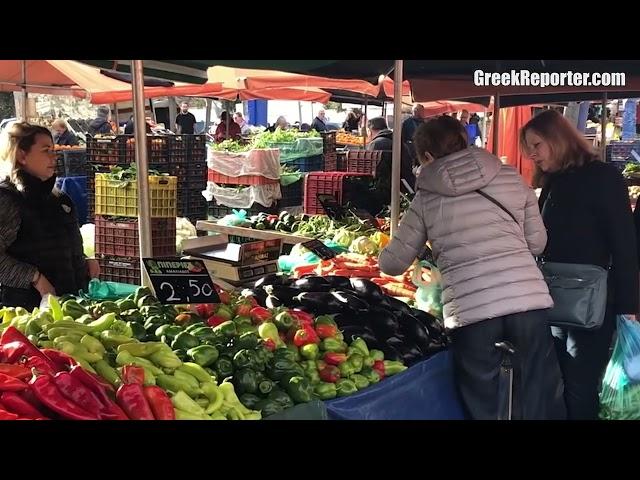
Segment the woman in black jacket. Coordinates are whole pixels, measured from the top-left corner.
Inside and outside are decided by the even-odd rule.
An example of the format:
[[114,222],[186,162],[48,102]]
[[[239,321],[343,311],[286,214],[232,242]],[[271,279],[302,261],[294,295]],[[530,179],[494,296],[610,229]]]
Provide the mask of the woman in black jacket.
[[544,255],[545,261],[597,265],[609,269],[608,302],[603,326],[595,331],[551,327],[554,337],[565,384],[565,397],[569,419],[594,419],[598,417],[599,404],[598,393],[601,380],[609,358],[609,352],[618,314],[625,314],[634,318],[638,311],[639,275],[635,229],[626,185],[621,175],[612,165],[602,162],[580,133],[558,111],[546,110],[530,120],[521,130],[520,142],[524,151],[536,165],[535,186],[542,187],[539,204],[548,233],[548,241]]
[[0,271],[0,304],[10,306],[21,306],[28,309],[36,308],[45,294],[59,295],[77,293],[80,288],[86,290],[89,277],[95,278],[100,274],[97,260],[87,260],[83,253],[83,244],[73,203],[68,196],[54,188],[55,182],[56,159],[52,135],[46,128],[26,123],[15,123],[7,133],[0,151],[0,162],[5,178],[0,180]]

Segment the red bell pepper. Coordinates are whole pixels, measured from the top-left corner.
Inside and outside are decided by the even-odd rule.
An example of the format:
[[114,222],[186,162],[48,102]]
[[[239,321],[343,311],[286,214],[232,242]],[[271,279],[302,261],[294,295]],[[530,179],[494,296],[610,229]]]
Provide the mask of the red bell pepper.
[[197,304],[195,308],[196,313],[202,318],[207,318],[211,315],[210,314],[209,308],[207,304]]
[[18,330],[14,327],[8,327],[0,337],[0,361],[7,363],[18,363],[20,357],[25,356],[29,357],[33,356],[40,357],[48,363],[50,363],[51,368],[55,367],[51,361]]
[[171,400],[165,391],[161,388],[152,384],[151,386],[147,386],[143,388],[144,395],[150,406],[156,420],[175,420],[175,411]]
[[36,373],[30,382],[31,390],[42,404],[55,412],[65,419],[78,420],[99,420],[98,412],[89,412],[64,396],[57,387],[53,377],[49,375],[40,375]]
[[322,339],[334,337],[337,334],[338,330],[336,326],[327,324],[320,324],[315,327],[315,331],[319,338]]
[[336,383],[341,377],[340,370],[336,366],[332,365],[327,365],[326,367],[319,371],[319,375],[322,381],[330,383]]
[[5,374],[0,373],[0,391],[8,391],[13,392],[22,391],[28,389],[28,385],[21,380],[10,376]]
[[325,352],[323,359],[327,364],[336,366],[339,365],[347,360],[347,355],[343,353],[331,352]]
[[275,343],[272,339],[266,339],[268,340],[264,340],[264,345],[266,349],[272,352],[275,351],[276,347],[277,347]]
[[144,394],[143,385],[131,383],[121,385],[117,392],[116,397],[117,402],[131,420],[155,420],[154,416],[150,406]]
[[229,305],[231,302],[230,294],[227,292],[223,290],[222,290],[218,292],[219,297],[222,304]]
[[37,409],[17,393],[5,391],[0,396],[0,400],[5,410],[7,410],[21,417],[30,419],[45,418],[47,417]]
[[215,327],[229,320],[219,315],[213,315],[209,317],[206,324],[212,327]]
[[294,345],[298,347],[304,346],[305,344],[319,343],[319,339],[312,327],[306,326],[297,330],[295,333],[293,340]]
[[123,367],[122,375],[122,379],[125,384],[133,383],[143,385],[144,383],[145,372],[143,368],[138,366],[132,365],[127,365]]
[[240,303],[236,306],[235,315],[238,316],[242,316],[246,317],[250,316],[250,313],[253,308],[253,307],[250,302],[245,301]]
[[78,362],[72,357],[64,352],[52,349],[43,349],[42,352],[50,361],[55,367],[55,372],[64,371],[70,370],[73,366],[78,365]]
[[102,410],[103,406],[98,397],[89,389],[68,372],[59,372],[53,377],[56,386],[63,396],[89,412],[94,412],[98,413]]
[[17,420],[19,419],[18,415],[15,414],[7,411],[1,408],[0,409],[0,421],[7,420]]
[[7,375],[11,377],[20,379],[21,380],[30,379],[32,375],[30,368],[28,368],[22,365],[14,364],[0,364],[0,373]]
[[254,325],[258,325],[263,323],[272,319],[272,314],[269,310],[261,306],[257,306],[250,310],[250,316]]
[[378,361],[375,361],[373,366],[372,369],[378,373],[380,377],[381,381],[385,376],[385,371],[384,362],[380,360],[376,360]]
[[295,309],[293,310],[289,310],[289,314],[297,320],[301,326],[313,326],[314,322],[314,316],[306,312],[299,310]]

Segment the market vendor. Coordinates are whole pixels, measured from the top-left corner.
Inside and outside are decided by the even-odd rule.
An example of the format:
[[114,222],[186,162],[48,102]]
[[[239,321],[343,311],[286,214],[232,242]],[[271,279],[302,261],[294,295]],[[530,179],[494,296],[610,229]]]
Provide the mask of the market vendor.
[[96,260],[87,260],[83,253],[83,244],[73,203],[69,197],[55,188],[56,155],[54,151],[52,134],[46,128],[26,123],[15,123],[7,133],[0,148],[0,171],[2,180],[0,184],[0,284],[0,304],[31,309],[37,307],[45,294],[73,294],[82,289],[86,291],[89,279],[99,276],[99,266]]
[[75,134],[70,131],[66,120],[59,118],[54,121],[52,125],[52,129],[56,132],[54,139],[56,145],[75,146],[79,144],[79,142]]
[[[220,116],[220,121],[216,129],[214,136],[216,143],[220,143],[227,139],[236,140],[241,137],[241,128],[238,124],[228,117],[227,111],[223,111]],[[228,132],[227,129],[227,122],[228,124]]]

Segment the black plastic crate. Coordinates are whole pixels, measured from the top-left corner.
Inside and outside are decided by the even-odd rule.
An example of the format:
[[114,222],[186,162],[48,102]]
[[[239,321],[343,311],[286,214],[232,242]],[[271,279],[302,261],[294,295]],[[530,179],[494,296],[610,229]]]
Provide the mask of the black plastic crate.
[[300,180],[294,183],[287,186],[281,186],[282,199],[278,201],[278,207],[285,207],[303,205],[303,190],[304,180],[301,178]]
[[286,163],[287,166],[295,170],[299,170],[301,172],[311,172],[324,171],[324,155],[315,155],[317,156],[304,157],[296,159]]
[[64,174],[65,177],[82,176],[86,176],[88,173],[87,153],[85,149],[71,150],[61,152]]
[[174,164],[186,164],[188,161],[188,151],[190,144],[186,135],[177,135],[168,137],[167,146],[167,158],[169,163]]

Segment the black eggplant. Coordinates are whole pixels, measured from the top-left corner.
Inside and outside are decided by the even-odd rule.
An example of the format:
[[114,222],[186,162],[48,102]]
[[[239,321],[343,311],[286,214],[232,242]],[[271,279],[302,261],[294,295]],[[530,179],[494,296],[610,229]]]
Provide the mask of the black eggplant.
[[400,326],[399,331],[411,341],[417,345],[422,351],[426,351],[430,345],[431,341],[428,328],[420,323],[413,315],[403,314],[399,319],[399,324]]
[[328,276],[323,278],[330,284],[331,288],[342,290],[352,290],[350,278],[342,276]]
[[369,304],[352,293],[343,291],[335,291],[331,293],[338,301],[346,306],[352,312],[357,314],[364,313],[368,312],[370,308]]
[[385,310],[380,308],[372,308],[367,316],[372,329],[375,333],[377,338],[380,340],[384,340],[396,334],[399,326],[396,317]]
[[311,276],[296,280],[293,284],[294,287],[299,289],[302,292],[327,292],[331,289],[331,285],[329,283],[324,277],[316,276]]
[[304,292],[294,298],[303,306],[301,307],[313,314],[320,314],[343,313],[346,309],[345,305],[340,302],[331,294],[327,292]]
[[376,342],[376,338],[374,333],[369,327],[350,325],[352,326],[347,326],[341,329],[346,342],[350,344],[354,338],[359,337],[363,339],[369,347],[371,342]]
[[413,342],[408,341],[405,337],[399,334],[390,337],[386,339],[386,343],[399,351],[408,343],[410,344]]
[[352,278],[350,281],[352,289],[358,296],[367,301],[374,304],[379,303],[385,298],[385,296],[379,286],[367,279],[361,278]]
[[395,310],[404,314],[411,314],[411,310],[412,310],[406,303],[393,297],[389,296],[388,295],[386,299],[391,308]]
[[254,288],[257,289],[264,286],[271,285],[280,285],[287,286],[291,284],[291,280],[288,276],[281,274],[271,273],[273,274],[268,274],[261,278],[257,280],[254,284]]
[[244,297],[253,296],[256,300],[260,306],[264,307],[266,302],[267,294],[263,288],[254,288],[252,289],[245,289],[240,293]]
[[385,360],[398,361],[402,361],[402,356],[398,351],[398,350],[391,346],[387,344],[382,344],[379,349],[380,350],[384,353]]
[[443,330],[442,326],[441,321],[429,313],[418,309],[412,308],[410,313],[422,324],[431,330],[434,329],[439,330]]
[[334,320],[339,328],[354,326],[361,327],[368,327],[368,320],[364,316],[358,315],[354,315],[350,313],[341,313],[334,316]]
[[278,298],[272,295],[268,295],[266,299],[265,304],[266,308],[271,309],[273,309],[281,306],[284,304]]
[[424,358],[424,356],[421,350],[417,348],[417,346],[409,344],[405,344],[400,348],[397,349],[401,355],[404,365],[410,366],[414,364]]
[[295,303],[293,299],[302,292],[297,288],[279,285],[269,285],[264,287],[267,294],[272,295],[278,298],[285,306],[290,307]]

